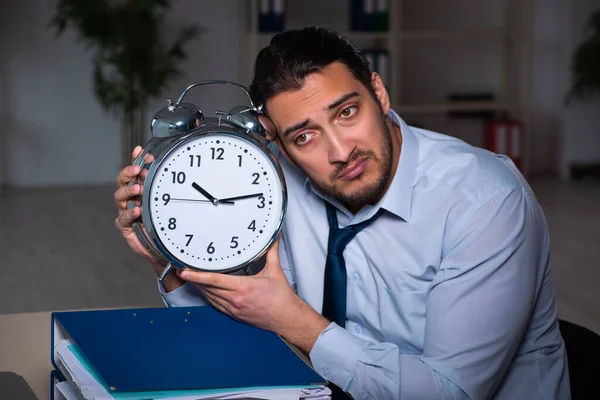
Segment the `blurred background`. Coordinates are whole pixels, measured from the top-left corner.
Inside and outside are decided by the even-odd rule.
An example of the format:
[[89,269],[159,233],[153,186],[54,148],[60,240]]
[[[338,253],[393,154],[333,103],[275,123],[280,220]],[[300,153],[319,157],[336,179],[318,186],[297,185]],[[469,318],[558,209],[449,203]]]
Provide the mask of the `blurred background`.
[[[408,123],[460,138],[472,144],[511,156],[529,180],[547,216],[551,232],[553,273],[560,316],[600,332],[600,201],[600,0],[243,0],[115,1],[3,0],[0,23],[0,314],[81,308],[162,305],[152,268],[129,250],[113,225],[117,213],[113,198],[117,176],[133,146],[148,141],[151,117],[193,82],[206,79],[226,79],[249,85],[255,56],[277,31],[309,25],[327,26],[343,32],[362,49],[388,88],[394,108]],[[192,90],[185,98],[209,113],[245,103],[238,91],[208,86]]]

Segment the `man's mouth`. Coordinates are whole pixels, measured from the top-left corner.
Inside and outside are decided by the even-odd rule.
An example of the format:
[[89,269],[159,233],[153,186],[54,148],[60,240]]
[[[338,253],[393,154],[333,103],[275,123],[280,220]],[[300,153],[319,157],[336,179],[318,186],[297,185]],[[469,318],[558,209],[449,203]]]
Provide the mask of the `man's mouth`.
[[366,170],[368,158],[362,158],[353,163],[338,174],[337,179],[350,180],[354,179],[360,175]]

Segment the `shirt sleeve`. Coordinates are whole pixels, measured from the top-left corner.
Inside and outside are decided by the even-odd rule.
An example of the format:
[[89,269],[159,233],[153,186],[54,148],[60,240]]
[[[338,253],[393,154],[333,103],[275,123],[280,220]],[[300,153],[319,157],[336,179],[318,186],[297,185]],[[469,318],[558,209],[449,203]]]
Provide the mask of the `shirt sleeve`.
[[161,283],[157,280],[159,291],[164,303],[168,307],[204,306],[209,304],[207,299],[195,285],[189,282],[185,282],[183,285],[176,289],[167,293]]
[[280,265],[292,289],[296,292],[296,287],[295,276],[291,267],[291,263],[288,257],[288,251],[286,246],[286,242],[283,235],[280,237],[279,252]]
[[401,354],[396,344],[366,342],[333,323],[318,338],[310,354],[314,367],[328,379],[358,399],[398,398],[403,399],[430,399],[434,398],[475,399],[490,398],[506,373],[524,335],[534,306],[540,257],[546,257],[543,247],[547,239],[545,220],[535,201],[521,188],[506,190],[460,218],[449,235],[450,246],[431,285],[426,304],[427,312],[423,354]]

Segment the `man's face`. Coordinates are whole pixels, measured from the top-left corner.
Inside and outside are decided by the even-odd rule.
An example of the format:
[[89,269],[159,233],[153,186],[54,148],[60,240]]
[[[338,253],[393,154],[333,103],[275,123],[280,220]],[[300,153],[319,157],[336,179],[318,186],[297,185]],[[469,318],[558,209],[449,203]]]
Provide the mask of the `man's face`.
[[392,171],[395,167],[399,150],[399,141],[392,136],[384,114],[389,110],[385,89],[378,77],[375,89],[378,97],[385,96],[383,109],[360,81],[356,79],[344,64],[336,62],[327,66],[320,72],[308,76],[299,90],[279,93],[267,101],[267,110],[277,131],[277,139],[284,152],[320,189],[334,197],[352,211],[356,212],[365,204],[374,204],[383,196],[392,178]]

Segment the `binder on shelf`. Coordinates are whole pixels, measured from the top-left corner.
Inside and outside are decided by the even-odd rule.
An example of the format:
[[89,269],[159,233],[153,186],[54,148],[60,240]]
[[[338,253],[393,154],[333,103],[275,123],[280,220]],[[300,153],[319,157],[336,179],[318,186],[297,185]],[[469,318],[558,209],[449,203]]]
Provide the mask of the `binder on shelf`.
[[369,31],[373,30],[373,21],[375,9],[375,0],[351,0],[350,9],[350,26],[351,30],[356,31]]
[[259,0],[259,22],[258,27],[259,32],[279,32],[284,30],[285,24],[285,0]]
[[380,75],[383,82],[386,87],[389,83],[390,79],[389,73],[390,69],[389,60],[389,51],[385,49],[371,48],[362,50],[362,52],[369,63],[372,72],[376,72]]
[[209,306],[200,307],[152,308],[58,312],[52,313],[51,350],[51,360],[56,372],[57,380],[70,377],[57,354],[60,348],[65,349],[65,342],[72,343],[69,347],[83,364],[91,365],[97,378],[115,397],[132,392],[153,392],[215,389],[289,387],[312,387],[327,383],[301,356],[276,334],[238,322]]
[[373,23],[372,30],[380,32],[384,32],[388,31],[389,27],[389,0],[376,0],[376,7],[372,17]]

